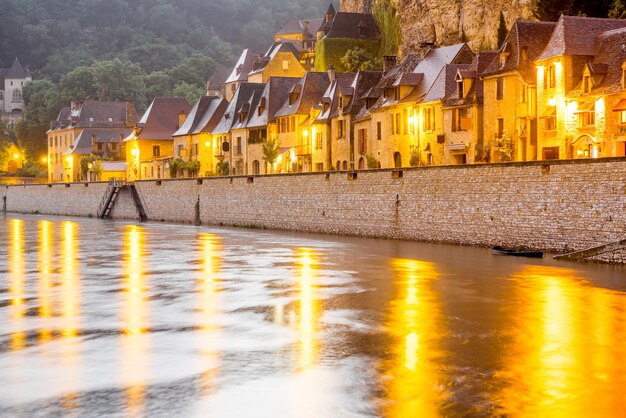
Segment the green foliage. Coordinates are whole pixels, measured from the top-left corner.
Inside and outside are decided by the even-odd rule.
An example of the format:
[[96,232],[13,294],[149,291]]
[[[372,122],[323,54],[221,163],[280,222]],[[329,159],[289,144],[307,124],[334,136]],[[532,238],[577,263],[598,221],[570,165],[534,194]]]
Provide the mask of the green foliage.
[[22,168],[18,169],[16,172],[16,177],[30,177],[43,178],[47,178],[47,168],[43,167],[36,162],[32,160],[26,160]]
[[348,50],[341,60],[342,67],[348,72],[365,71],[375,71],[382,70],[382,60],[373,55],[360,47],[356,47],[356,48]]
[[268,138],[262,143],[262,147],[263,159],[269,164],[273,167],[278,157],[279,142],[276,136],[273,136]]
[[387,55],[397,55],[399,47],[402,43],[403,38],[402,35],[401,28],[397,14],[397,10],[393,3],[389,0],[379,0],[373,4],[373,14],[382,36],[382,43],[379,55],[381,57]]
[[366,40],[346,38],[333,38],[329,39],[322,39],[317,42],[315,48],[316,52],[315,67],[315,71],[327,71],[331,64],[337,72],[347,72],[342,61],[347,51],[354,50],[358,48],[375,57],[380,56],[380,48],[381,42],[377,40]]
[[497,30],[497,34],[498,48],[504,43],[508,31],[503,13],[502,14],[502,10],[500,13],[499,20],[499,25]]
[[216,165],[216,171],[218,176],[225,176],[229,174],[229,162],[226,160],[220,160]]
[[613,18],[622,19],[626,19],[626,4],[624,0],[614,0],[612,4],[609,12],[608,17]]
[[79,163],[80,165],[82,175],[85,179],[89,170],[89,165],[92,164],[92,172],[99,174],[101,171],[101,165],[102,157],[91,154],[81,156]]
[[613,0],[600,0],[596,1],[580,0],[537,0],[533,12],[536,18],[540,20],[551,21],[557,21],[562,14],[595,17],[607,17],[611,8],[611,4],[613,4]]
[[369,154],[367,154],[366,157],[366,162],[367,168],[372,169],[380,168],[380,163],[373,155]]
[[206,88],[204,87],[193,84],[190,84],[184,81],[181,81],[176,84],[172,92],[172,95],[178,97],[185,97],[189,103],[193,103],[201,96],[205,94]]
[[192,173],[196,173],[200,168],[200,162],[196,160],[190,161],[185,161],[179,158],[176,158],[169,162],[169,167],[170,177],[174,178],[178,177],[179,172],[186,171],[188,175],[192,175]]
[[496,146],[500,156],[500,161],[506,162],[513,161],[515,149],[515,142],[512,136],[508,132],[507,130],[504,130],[501,138],[496,139]]
[[421,154],[421,150],[420,148],[416,146],[411,150],[409,162],[410,166],[420,166],[422,162]]

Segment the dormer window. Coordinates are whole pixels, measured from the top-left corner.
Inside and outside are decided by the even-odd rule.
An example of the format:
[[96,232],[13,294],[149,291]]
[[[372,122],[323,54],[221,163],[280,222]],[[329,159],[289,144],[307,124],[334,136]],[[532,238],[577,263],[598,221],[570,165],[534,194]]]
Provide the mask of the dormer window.
[[243,67],[242,65],[238,65],[236,68],[236,74],[239,75],[241,74]]
[[500,52],[499,59],[500,67],[504,67],[505,63],[506,64],[509,54],[508,52],[502,52],[501,54]]
[[111,117],[109,117],[108,120],[109,123],[112,123],[113,122],[113,118]]
[[94,118],[92,117],[90,117],[89,120],[89,122],[94,122]]
[[266,102],[265,98],[261,98],[260,105],[259,103],[258,110],[258,114],[260,117],[264,111]]
[[526,46],[521,48],[521,57],[524,61],[528,60],[528,46],[527,48]]
[[459,99],[463,99],[465,97],[464,88],[464,83],[462,79],[458,79],[460,80],[457,80],[457,94]]
[[343,109],[344,105],[343,96],[339,96],[338,100],[338,104],[339,108]]

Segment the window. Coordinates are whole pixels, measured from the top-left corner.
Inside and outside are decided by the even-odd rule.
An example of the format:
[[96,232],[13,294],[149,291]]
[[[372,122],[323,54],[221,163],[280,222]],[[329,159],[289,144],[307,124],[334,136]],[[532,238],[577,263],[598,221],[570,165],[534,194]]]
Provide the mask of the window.
[[103,150],[103,143],[96,143],[96,147],[98,152],[102,152]]
[[343,109],[344,105],[343,107],[343,96],[339,96],[338,101],[338,107],[341,109]]
[[523,86],[521,87],[520,96],[520,103],[526,103],[527,101],[527,86]]
[[182,157],[183,155],[183,149],[184,149],[182,144],[178,144],[180,145],[177,145],[177,149],[176,154],[177,157]]
[[358,147],[358,153],[361,155],[365,155],[367,152],[367,133],[366,129],[359,129],[357,133]]
[[396,113],[395,116],[395,134],[400,134],[401,120],[401,115],[400,113]]
[[253,174],[255,175],[259,175],[260,173],[260,163],[258,160],[254,160],[252,166],[253,170]]
[[502,138],[504,131],[504,120],[503,118],[499,118],[498,120],[497,118],[497,138]]
[[595,112],[582,112],[584,113],[579,113],[579,127],[584,127],[591,126],[595,125]]
[[403,130],[403,134],[405,134],[405,136],[408,132],[408,112],[405,108],[402,112]]
[[468,114],[468,108],[460,108],[452,110],[452,131],[466,131],[470,129],[469,122],[470,122]]
[[2,100],[3,102],[4,98],[4,92],[2,91],[0,91],[0,100]]
[[559,159],[559,147],[545,147],[547,148],[543,148],[542,153],[543,159],[546,160],[550,160]]
[[424,109],[424,131],[434,131],[435,129],[435,122],[434,109],[430,107],[428,107]]
[[21,102],[22,100],[22,94],[21,90],[17,89],[13,91],[12,97],[12,101],[15,102]]
[[544,126],[546,131],[552,131],[556,130],[556,116],[553,115],[546,118],[545,119]]
[[323,147],[322,132],[316,132],[315,139],[315,149],[317,150],[321,150]]
[[496,98],[497,100],[501,100],[503,99],[504,91],[504,79],[503,77],[499,77],[496,81]]
[[464,90],[464,85],[463,80],[458,80],[457,83],[457,95],[459,99],[461,99],[465,97]]
[[[376,125],[377,129],[377,140],[382,140],[382,122],[378,121]],[[626,112],[622,112],[622,113],[626,113]]]
[[529,47],[525,46],[521,48],[521,56],[524,61],[528,59],[528,48]]
[[626,125],[626,110],[625,112],[624,110],[619,112],[620,124],[622,125]]
[[296,131],[296,120],[295,116],[292,116],[290,119],[290,132],[292,132]]
[[111,143],[111,150],[114,152],[118,151],[117,150],[117,143]]
[[547,67],[547,68],[544,75],[544,87],[547,88],[554,88],[556,84],[555,69],[555,65],[551,65]]
[[315,171],[319,172],[323,171],[323,163],[316,163]]
[[340,139],[344,137],[344,121],[342,120],[338,120],[337,123],[337,138]]
[[113,118],[111,117],[109,117],[108,120],[109,123],[112,123],[113,122]]
[[235,154],[240,155],[242,154],[242,139],[241,137],[237,137],[236,140],[236,145]]
[[153,156],[156,157],[160,157],[160,146],[153,146]]
[[286,71],[289,70],[289,61],[287,60],[283,60],[282,63],[282,69]]

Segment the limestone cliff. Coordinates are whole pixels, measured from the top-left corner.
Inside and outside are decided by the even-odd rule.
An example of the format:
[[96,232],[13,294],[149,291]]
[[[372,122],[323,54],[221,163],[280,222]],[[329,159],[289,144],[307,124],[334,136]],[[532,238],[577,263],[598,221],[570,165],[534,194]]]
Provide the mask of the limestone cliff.
[[[433,42],[439,46],[452,44],[461,41],[463,36],[474,50],[483,49],[495,49],[497,44],[497,32],[500,11],[502,11],[508,27],[518,18],[531,18],[534,0],[391,0],[397,7],[404,41],[399,54],[404,55],[416,52],[421,42]],[[372,4],[377,0],[341,0],[340,10],[350,12],[371,12]]]

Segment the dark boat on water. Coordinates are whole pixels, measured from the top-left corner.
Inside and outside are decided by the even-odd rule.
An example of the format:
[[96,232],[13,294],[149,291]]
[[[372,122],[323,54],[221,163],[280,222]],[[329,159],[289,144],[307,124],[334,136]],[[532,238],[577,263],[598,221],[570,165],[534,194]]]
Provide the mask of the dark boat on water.
[[503,255],[524,257],[537,258],[543,258],[543,252],[539,251],[514,249],[507,248],[500,246],[496,246],[492,248],[492,253],[498,255]]

